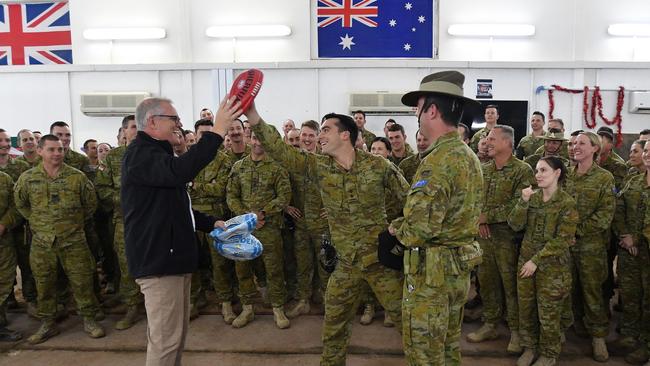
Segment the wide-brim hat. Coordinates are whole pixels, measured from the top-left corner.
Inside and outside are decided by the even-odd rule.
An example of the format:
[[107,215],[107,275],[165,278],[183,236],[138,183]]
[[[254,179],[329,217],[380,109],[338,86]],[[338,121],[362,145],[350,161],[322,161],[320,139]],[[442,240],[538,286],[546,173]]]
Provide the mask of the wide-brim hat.
[[409,92],[403,95],[401,100],[404,105],[416,107],[420,97],[428,95],[442,95],[457,98],[463,100],[467,106],[479,106],[480,103],[470,98],[465,97],[463,91],[463,85],[465,78],[463,74],[457,71],[443,71],[428,75],[422,79],[419,90]]
[[564,139],[564,134],[561,132],[549,132],[547,131],[544,135],[540,137],[540,138],[544,140],[555,141],[568,141],[565,137]]

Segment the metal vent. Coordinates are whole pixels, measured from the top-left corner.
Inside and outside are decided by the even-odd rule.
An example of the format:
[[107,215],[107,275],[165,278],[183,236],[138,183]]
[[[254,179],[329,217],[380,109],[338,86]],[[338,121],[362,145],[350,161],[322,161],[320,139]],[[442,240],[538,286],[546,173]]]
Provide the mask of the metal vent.
[[408,106],[404,106],[401,102],[402,93],[383,93],[375,92],[373,93],[358,93],[350,94],[350,111],[361,110],[369,114],[414,114],[413,108]]
[[134,114],[137,106],[142,100],[150,96],[149,92],[102,92],[100,93],[87,93],[81,95],[81,111],[85,114],[91,116],[124,116],[130,114]]

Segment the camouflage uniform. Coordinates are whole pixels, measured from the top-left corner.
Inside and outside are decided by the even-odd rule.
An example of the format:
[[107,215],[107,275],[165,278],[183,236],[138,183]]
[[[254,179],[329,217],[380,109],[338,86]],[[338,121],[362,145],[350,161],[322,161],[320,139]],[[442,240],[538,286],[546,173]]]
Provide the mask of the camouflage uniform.
[[612,228],[617,237],[624,234],[632,235],[635,246],[638,250],[638,254],[634,257],[626,250],[619,246],[618,253],[618,273],[619,289],[623,307],[620,325],[620,333],[624,336],[630,336],[638,339],[641,334],[642,326],[647,326],[650,319],[646,319],[650,314],[643,314],[645,302],[650,301],[650,270],[647,266],[650,262],[650,256],[648,252],[648,242],[643,235],[643,221],[650,199],[650,189],[646,182],[646,174],[637,174],[628,180],[625,186],[618,195],[616,212]]
[[[568,141],[564,141],[562,145],[559,152],[559,157],[569,160],[568,145]],[[543,145],[538,148],[537,149],[534,154],[541,154],[543,155],[545,151]]]
[[527,157],[535,154],[536,150],[544,145],[544,140],[539,136],[534,136],[531,132],[531,134],[525,136],[520,140],[516,150],[518,154],[522,160]]
[[577,175],[577,166],[569,169],[566,184],[566,191],[576,200],[579,217],[579,222],[576,232],[576,242],[570,249],[572,260],[572,270],[573,288],[572,299],[574,319],[584,322],[592,337],[600,338],[607,336],[609,325],[606,307],[602,292],[602,285],[607,277],[607,248],[609,240],[609,231],[615,210],[614,179],[611,174],[594,163],[584,175]]
[[332,242],[338,254],[339,261],[328,282],[325,300],[325,316],[323,330],[323,350],[321,365],[344,365],[354,315],[361,299],[359,291],[363,282],[367,282],[398,328],[401,327],[401,276],[399,272],[389,269],[378,263],[377,250],[377,237],[387,226],[385,208],[385,197],[390,194],[405,195],[408,186],[402,176],[385,159],[357,150],[352,167],[349,171],[342,170],[332,157],[306,153],[284,144],[276,129],[261,121],[252,129],[269,154],[283,165],[306,171],[319,186],[323,204],[327,213]]
[[612,151],[603,162],[599,162],[599,166],[608,171],[613,175],[615,182],[616,187],[619,191],[623,188],[625,180],[628,174],[628,168],[623,160],[616,152]]
[[41,161],[42,160],[40,156],[38,154],[36,157],[33,162],[28,161],[25,157],[26,156],[22,155],[15,158],[15,160],[17,160],[22,161],[28,164],[30,168],[32,168],[38,165]]
[[237,161],[240,160],[246,156],[250,155],[251,151],[251,149],[250,145],[246,145],[243,153],[235,153],[231,150],[229,150],[225,151],[225,153],[231,160],[233,164]]
[[486,137],[489,133],[491,129],[489,129],[485,127],[477,131],[472,137],[469,144],[470,148],[476,153],[478,152],[478,145],[481,138]]
[[517,276],[518,247],[516,239],[516,233],[509,227],[507,222],[509,214],[512,210],[521,194],[522,189],[532,185],[534,180],[532,169],[525,163],[512,155],[501,169],[497,169],[494,159],[482,165],[484,185],[482,212],[485,216],[491,235],[488,239],[478,238],[479,242],[483,251],[483,260],[478,269],[478,278],[481,285],[481,294],[483,302],[483,315],[485,323],[496,325],[505,313],[508,325],[512,331],[518,331]]
[[398,167],[402,172],[404,177],[409,183],[413,183],[413,178],[419,166],[422,159],[419,153],[410,156],[399,163]]
[[575,200],[559,188],[547,202],[543,202],[543,192],[540,190],[532,195],[527,203],[520,199],[508,216],[508,223],[516,231],[526,229],[519,257],[518,269],[530,260],[538,267],[532,277],[525,278],[517,277],[519,316],[520,346],[534,350],[547,357],[557,359],[561,350],[561,315],[563,304],[570,292],[571,284],[571,274],[569,268],[570,258],[569,247],[574,239],[578,218]]
[[364,128],[361,132],[362,132],[362,137],[367,148],[370,150],[372,143],[372,142],[376,137],[377,136],[373,133]]
[[57,263],[60,262],[69,280],[79,313],[85,318],[93,318],[98,309],[97,300],[93,293],[93,276],[95,265],[84,236],[84,223],[92,216],[96,206],[96,194],[91,182],[79,171],[65,164],[62,165],[56,178],[50,178],[45,171],[42,164],[23,173],[16,184],[14,195],[17,209],[30,223],[33,234],[33,239],[30,257],[30,261],[36,282],[38,297],[38,315],[44,321],[54,321],[56,310],[56,283]]
[[[192,203],[194,210],[208,214],[220,220],[227,220],[231,216],[226,203],[226,186],[234,160],[225,153],[220,151],[212,162],[205,167],[195,178],[189,190]],[[208,251],[212,264],[212,275],[217,301],[221,303],[231,301],[234,294],[233,286],[235,278],[234,267],[234,262],[220,255],[212,245],[212,240],[204,233],[198,232],[200,246]],[[192,293],[195,297],[196,286],[200,284],[200,276],[196,273],[192,277]]]
[[[234,215],[240,215],[245,213],[263,211],[265,215],[265,224],[262,228],[254,230],[253,235],[261,241],[264,247],[262,258],[266,272],[268,284],[268,297],[273,307],[282,307],[286,300],[286,290],[284,282],[283,257],[281,234],[280,230],[283,224],[282,210],[290,203],[291,189],[288,174],[282,166],[266,155],[261,161],[253,161],[249,155],[233,164],[227,185],[227,203]],[[257,293],[253,279],[253,270],[251,261],[242,261],[235,264],[242,304],[247,305],[253,304],[253,299]]]
[[[36,286],[29,262],[30,242],[26,237],[26,233],[29,235],[28,225],[21,222],[6,233],[7,240],[13,245],[15,252],[15,259],[21,272],[21,283],[23,298],[30,303],[36,303]],[[8,164],[4,168],[0,167],[0,172],[4,172],[10,176],[15,183],[21,174],[31,168],[30,164],[25,161],[18,158],[12,159],[10,158]]]
[[11,229],[19,224],[23,220],[14,208],[13,189],[14,185],[13,180],[7,173],[0,172],[0,224],[5,225],[5,233],[0,236],[0,317],[5,318],[5,312],[6,300],[12,293],[16,276],[16,248],[13,241]]
[[410,157],[414,155],[413,153],[409,153],[408,151],[405,151],[405,153],[403,157],[396,157],[392,155],[392,154],[388,156],[389,161],[390,161],[397,166],[399,166],[401,162]]
[[124,224],[120,200],[121,174],[122,163],[123,157],[126,151],[126,146],[119,146],[108,153],[97,173],[96,182],[96,187],[100,204],[107,208],[111,208],[113,213],[114,234],[113,237],[113,247],[117,257],[121,274],[119,290],[125,303],[130,307],[136,306],[143,301],[143,297],[137,284],[128,271],[125,249]]
[[423,159],[416,174],[404,207],[404,217],[396,220],[391,224],[397,231],[396,237],[410,250],[405,251],[404,266],[405,277],[402,302],[404,351],[409,365],[460,365],[460,338],[463,310],[470,284],[469,275],[473,265],[467,260],[480,258],[480,250],[473,240],[478,233],[478,221],[481,210],[483,179],[478,159],[453,131],[438,138],[422,155]]

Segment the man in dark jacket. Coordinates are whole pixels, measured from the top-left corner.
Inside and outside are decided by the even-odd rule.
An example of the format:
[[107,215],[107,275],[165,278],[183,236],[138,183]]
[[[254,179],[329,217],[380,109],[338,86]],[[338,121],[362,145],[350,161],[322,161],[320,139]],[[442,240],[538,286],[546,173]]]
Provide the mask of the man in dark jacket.
[[137,136],[127,149],[122,162],[121,201],[124,217],[124,229],[126,252],[129,272],[139,285],[144,296],[148,320],[147,366],[160,365],[179,365],[189,322],[189,298],[191,275],[197,269],[199,252],[195,237],[195,230],[209,232],[216,226],[224,226],[222,222],[192,209],[186,186],[215,156],[231,121],[242,113],[238,106],[224,100],[221,104],[211,132],[206,132],[200,142],[181,157],[175,157],[171,144],[174,131],[182,127],[178,114],[170,100],[161,98],[148,98],[141,102],[136,109]]

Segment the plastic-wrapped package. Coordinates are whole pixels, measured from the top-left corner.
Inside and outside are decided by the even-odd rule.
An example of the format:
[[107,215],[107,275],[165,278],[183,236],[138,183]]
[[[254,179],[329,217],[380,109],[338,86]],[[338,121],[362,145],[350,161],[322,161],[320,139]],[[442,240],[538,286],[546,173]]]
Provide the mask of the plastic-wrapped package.
[[251,260],[260,256],[263,251],[263,246],[261,242],[251,234],[255,229],[257,222],[257,218],[255,214],[244,214],[226,221],[226,230],[220,228],[216,228],[209,234],[214,240],[213,246],[219,254],[229,259],[239,261]]
[[216,228],[210,233],[210,236],[218,240],[224,241],[236,235],[245,235],[250,234],[254,231],[257,224],[257,216],[253,213],[249,213],[240,215],[225,221],[226,229]]

